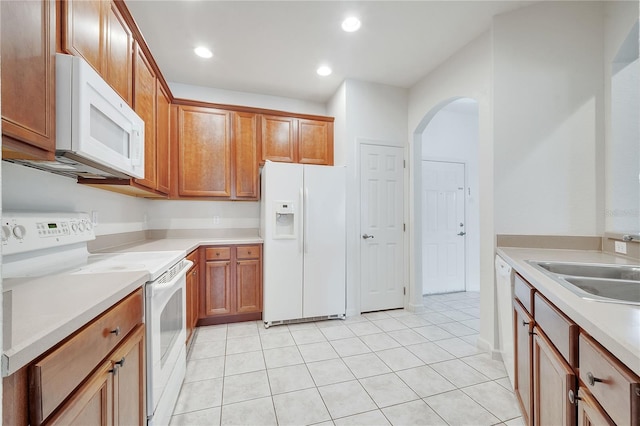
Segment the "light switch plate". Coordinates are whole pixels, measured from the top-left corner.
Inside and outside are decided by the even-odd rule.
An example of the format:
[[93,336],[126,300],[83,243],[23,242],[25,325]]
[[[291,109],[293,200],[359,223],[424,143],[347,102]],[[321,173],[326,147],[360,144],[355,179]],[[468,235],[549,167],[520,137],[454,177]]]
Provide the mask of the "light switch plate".
[[614,249],[616,253],[625,254],[627,254],[627,246],[626,242],[619,241],[615,241],[614,245]]

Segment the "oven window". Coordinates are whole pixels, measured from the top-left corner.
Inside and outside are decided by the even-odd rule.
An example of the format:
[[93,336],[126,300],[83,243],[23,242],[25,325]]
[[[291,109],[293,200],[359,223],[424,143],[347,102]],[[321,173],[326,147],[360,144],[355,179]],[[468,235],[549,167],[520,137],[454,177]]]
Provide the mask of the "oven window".
[[161,368],[163,368],[167,358],[182,328],[183,308],[182,291],[176,291],[165,306],[161,314],[160,321]]

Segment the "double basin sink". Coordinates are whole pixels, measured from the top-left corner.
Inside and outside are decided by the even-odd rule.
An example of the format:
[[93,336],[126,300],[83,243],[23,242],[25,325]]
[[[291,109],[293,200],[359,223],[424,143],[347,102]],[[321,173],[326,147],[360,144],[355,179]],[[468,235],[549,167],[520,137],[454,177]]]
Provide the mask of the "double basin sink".
[[625,304],[640,305],[640,265],[628,265],[560,262],[540,261],[528,260],[529,264],[551,277],[561,285],[584,299]]

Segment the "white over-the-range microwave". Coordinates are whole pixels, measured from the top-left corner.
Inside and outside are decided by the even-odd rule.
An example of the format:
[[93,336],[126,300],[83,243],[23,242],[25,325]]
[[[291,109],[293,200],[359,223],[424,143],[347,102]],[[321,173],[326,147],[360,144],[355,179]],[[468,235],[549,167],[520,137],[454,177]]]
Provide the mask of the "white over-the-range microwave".
[[96,179],[115,178],[144,178],[144,122],[126,102],[104,80],[83,58],[64,54],[56,54],[56,161],[9,160],[32,167],[63,175]]

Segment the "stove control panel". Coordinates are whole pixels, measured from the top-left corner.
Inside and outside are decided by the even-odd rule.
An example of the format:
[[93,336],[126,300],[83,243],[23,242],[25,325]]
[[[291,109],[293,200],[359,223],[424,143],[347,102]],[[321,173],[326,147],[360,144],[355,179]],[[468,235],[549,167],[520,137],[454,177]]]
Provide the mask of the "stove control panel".
[[88,214],[84,213],[42,213],[20,212],[3,212],[2,217],[1,233],[2,253],[7,255],[63,246],[71,244],[85,242],[95,239],[93,225]]

